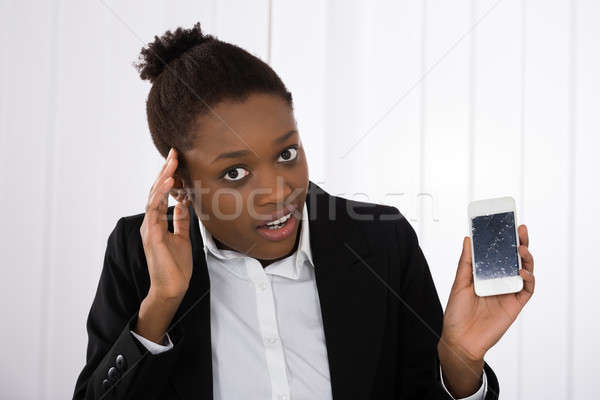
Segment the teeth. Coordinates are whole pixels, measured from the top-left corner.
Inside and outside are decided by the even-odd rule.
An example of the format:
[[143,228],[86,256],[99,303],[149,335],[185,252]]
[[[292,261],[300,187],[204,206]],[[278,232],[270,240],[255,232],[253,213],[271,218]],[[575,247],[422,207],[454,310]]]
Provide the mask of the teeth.
[[280,225],[287,221],[291,216],[291,213],[290,213],[285,216],[279,219],[266,224],[268,227]]

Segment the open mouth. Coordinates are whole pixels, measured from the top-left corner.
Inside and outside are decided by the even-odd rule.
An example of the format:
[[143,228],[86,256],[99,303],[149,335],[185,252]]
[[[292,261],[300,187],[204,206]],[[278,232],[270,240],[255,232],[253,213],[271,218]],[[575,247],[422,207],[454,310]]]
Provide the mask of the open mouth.
[[287,221],[291,218],[292,214],[291,212],[275,221],[265,224],[261,226],[271,230],[278,229],[279,229],[284,226]]
[[256,228],[258,233],[264,238],[273,241],[280,241],[287,238],[294,233],[296,224],[298,220],[297,213],[297,206],[293,205],[287,208],[287,213],[270,222],[260,225]]

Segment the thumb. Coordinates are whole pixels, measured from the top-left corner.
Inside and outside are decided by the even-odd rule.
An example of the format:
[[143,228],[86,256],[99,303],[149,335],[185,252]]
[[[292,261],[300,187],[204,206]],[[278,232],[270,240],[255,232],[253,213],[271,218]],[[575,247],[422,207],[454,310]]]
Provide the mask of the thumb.
[[174,234],[179,235],[185,238],[189,238],[189,228],[190,216],[188,208],[185,202],[179,202],[175,205],[174,214]]
[[463,243],[462,252],[458,264],[455,280],[453,287],[459,289],[470,286],[473,282],[472,265],[471,245],[469,236],[465,236],[463,239]]

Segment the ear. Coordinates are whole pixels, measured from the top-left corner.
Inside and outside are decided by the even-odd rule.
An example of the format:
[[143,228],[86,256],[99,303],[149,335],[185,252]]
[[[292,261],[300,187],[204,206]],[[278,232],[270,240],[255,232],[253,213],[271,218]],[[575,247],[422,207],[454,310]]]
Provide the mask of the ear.
[[177,174],[174,174],[173,179],[174,177],[174,184],[169,193],[177,202],[182,202],[186,199],[183,181],[182,180]]

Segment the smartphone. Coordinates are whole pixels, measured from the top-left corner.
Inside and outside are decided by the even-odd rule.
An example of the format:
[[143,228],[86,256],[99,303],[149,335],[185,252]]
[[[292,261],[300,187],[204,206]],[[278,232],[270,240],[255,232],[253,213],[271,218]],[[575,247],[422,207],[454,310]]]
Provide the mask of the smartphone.
[[520,243],[517,230],[516,205],[513,197],[508,196],[496,198],[486,199],[470,202],[468,206],[468,222],[471,245],[474,286],[475,292],[479,297],[518,292],[523,289],[523,281],[520,275],[522,263],[518,250]]

